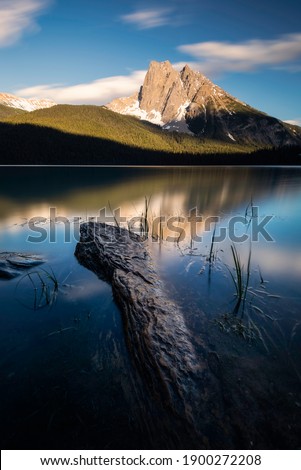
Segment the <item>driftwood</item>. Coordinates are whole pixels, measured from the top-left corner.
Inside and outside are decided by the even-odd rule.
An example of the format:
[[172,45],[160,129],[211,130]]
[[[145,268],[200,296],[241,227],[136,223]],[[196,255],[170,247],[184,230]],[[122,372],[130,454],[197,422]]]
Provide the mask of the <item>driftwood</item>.
[[100,223],[86,223],[81,226],[81,239],[76,248],[75,254],[80,263],[97,274],[101,278],[111,282],[114,296],[122,312],[127,343],[135,363],[154,395],[187,421],[193,424],[194,420],[192,409],[199,400],[199,392],[197,384],[197,378],[201,367],[194,350],[181,310],[173,301],[168,298],[163,285],[154,267],[146,245],[139,236],[129,233],[126,229],[110,226]]

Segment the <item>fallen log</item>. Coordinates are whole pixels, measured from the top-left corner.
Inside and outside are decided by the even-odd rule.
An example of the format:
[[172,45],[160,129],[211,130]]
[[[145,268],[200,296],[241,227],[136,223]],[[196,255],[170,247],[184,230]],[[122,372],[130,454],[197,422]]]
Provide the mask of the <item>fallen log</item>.
[[145,242],[138,236],[125,229],[100,223],[89,222],[81,225],[81,238],[76,248],[75,255],[81,264],[96,273],[99,277],[108,281],[112,284],[113,293],[122,313],[126,337],[128,346],[135,363],[154,395],[193,425],[194,419],[192,408],[196,406],[200,398],[197,381],[201,367],[190,338],[190,334],[186,327],[182,311],[168,296],[154,266]]

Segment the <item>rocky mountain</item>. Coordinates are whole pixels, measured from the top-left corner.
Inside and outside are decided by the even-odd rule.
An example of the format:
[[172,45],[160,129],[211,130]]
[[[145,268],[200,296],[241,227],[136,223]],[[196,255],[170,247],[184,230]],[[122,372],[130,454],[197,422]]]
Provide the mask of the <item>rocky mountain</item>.
[[301,145],[301,128],[287,124],[262,112],[255,109],[234,97],[212,82],[202,74],[192,70],[187,64],[179,73],[174,69],[169,61],[159,63],[154,61],[150,65],[143,84],[139,91],[130,97],[117,99],[108,104],[107,108],[118,113],[132,115],[159,125],[166,130],[187,133],[209,139],[261,146]]
[[20,98],[11,94],[4,93],[0,93],[0,104],[12,108],[19,109],[30,112],[40,109],[49,108],[55,106],[56,104],[54,101],[46,99],[28,99]]

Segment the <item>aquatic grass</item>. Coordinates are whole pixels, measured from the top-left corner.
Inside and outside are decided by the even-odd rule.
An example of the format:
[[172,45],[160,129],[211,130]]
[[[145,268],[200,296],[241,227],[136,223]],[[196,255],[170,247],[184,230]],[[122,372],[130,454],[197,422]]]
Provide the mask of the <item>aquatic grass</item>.
[[264,314],[263,310],[258,307],[259,306],[253,305],[252,304],[252,308],[256,311],[262,314],[263,316]]
[[39,306],[44,296],[45,298],[46,304],[49,305],[50,303],[50,298],[48,290],[48,286],[44,281],[40,273],[37,270],[36,274],[38,277],[41,283],[42,290],[41,291],[41,295],[39,301]]
[[264,284],[265,282],[262,275],[260,267],[258,265],[258,270],[261,284]]
[[120,229],[120,225],[118,220],[117,219],[115,215],[115,213],[112,209],[110,201],[108,201],[108,205],[113,217],[116,227]]
[[202,256],[198,251],[198,247],[194,245],[194,240],[192,236],[190,239],[189,247],[188,245],[185,249],[187,251],[187,255],[190,256],[198,256],[196,257]]
[[144,198],[144,208],[142,211],[140,218],[140,236],[142,236],[148,238],[149,230],[148,215],[151,197],[151,195],[148,200],[146,196]]
[[162,222],[162,209],[160,205],[159,222],[159,235],[158,233],[159,241],[160,246],[164,240],[164,234]]
[[155,230],[155,226],[157,228],[156,224],[153,223],[155,217],[153,213],[152,215],[151,224],[152,229],[151,230],[151,237],[154,241],[158,241],[159,236],[158,235],[158,231]]
[[245,216],[246,222],[250,221],[247,219],[251,219],[256,217],[255,210],[254,211],[255,207],[253,201],[253,197],[251,196],[250,202],[248,204],[245,210]]
[[231,245],[231,250],[234,262],[236,277],[235,279],[234,275],[231,270],[227,265],[227,268],[230,274],[232,280],[234,284],[236,290],[237,302],[233,312],[237,313],[239,309],[241,302],[243,294],[242,268],[239,255],[238,254],[235,246]]
[[[18,295],[18,291],[20,286],[27,278],[32,286],[33,292],[33,306],[29,308],[36,310],[40,309],[46,306],[52,306],[56,299],[57,294],[59,287],[59,283],[57,278],[52,268],[50,266],[48,271],[44,267],[38,270],[27,273],[22,276],[16,285],[16,295]],[[22,305],[28,308],[28,306],[18,298]]]
[[47,335],[48,337],[63,333],[63,332],[71,330],[75,330],[77,328],[73,327],[67,327],[65,328],[61,328],[52,332]]
[[242,315],[243,317],[247,295],[249,290],[249,286],[251,267],[251,244],[249,250],[247,266],[246,273],[244,271],[244,266],[241,261],[240,257],[238,253],[235,245],[231,245],[231,250],[234,263],[235,277],[232,271],[227,265],[227,267],[236,290],[237,301],[233,311],[234,314],[238,314],[242,303]]
[[180,233],[175,243],[176,243],[176,245],[181,255],[181,256],[185,256],[185,254],[180,246],[181,233]]
[[[136,219],[137,222],[139,222],[139,228],[140,236],[145,238],[146,239],[148,238],[149,234],[149,226],[150,228],[149,220],[149,216],[151,196],[148,199],[146,195],[144,198],[144,207],[141,213]],[[136,222],[132,225],[128,220],[127,222],[128,230],[130,234],[136,233],[135,232],[134,227]],[[157,235],[154,234],[154,230],[153,225],[152,223],[152,237],[153,239],[157,239]],[[117,227],[119,227],[118,221],[117,221],[115,217],[114,217]],[[138,212],[134,205],[133,206],[137,213],[138,215]],[[110,207],[111,211],[112,213],[112,209]]]
[[254,205],[252,196],[251,195],[251,199],[245,210],[244,219],[245,217],[245,223],[247,226],[246,232],[249,228],[253,219],[257,217],[257,215],[255,212],[255,207]]
[[211,241],[211,243],[209,255],[207,259],[207,262],[208,260],[210,264],[211,263],[214,261],[215,257],[215,255],[213,251],[214,247],[215,237],[216,229],[216,225],[215,225]]
[[248,257],[247,267],[246,278],[244,289],[243,300],[242,315],[243,315],[245,308],[245,304],[248,291],[249,287],[250,276],[251,264],[251,245],[250,245]]
[[[260,315],[263,319],[267,319],[275,323],[276,319],[266,313],[263,308],[253,304],[255,298],[263,302],[264,298],[277,298],[281,296],[270,294],[265,290],[257,290],[250,286],[251,270],[252,247],[250,243],[246,266],[243,263],[239,253],[235,245],[230,246],[234,266],[231,268],[225,265],[229,272],[235,288],[236,303],[231,312],[224,314],[216,320],[215,318],[215,322],[224,332],[232,332],[246,340],[251,341],[255,340],[260,342],[266,351],[269,352],[269,343],[275,346],[271,338],[266,332],[263,325],[257,326],[256,316]],[[267,283],[268,281],[263,280],[259,266],[258,266],[260,277],[260,284],[262,287],[262,282]]]
[[261,338],[260,330],[255,326],[249,320],[246,324],[242,318],[238,318],[237,316],[233,316],[232,314],[226,313],[219,318],[214,320],[214,323],[220,327],[221,331],[228,333],[233,333],[239,337],[249,342],[253,342]]
[[193,242],[193,238],[191,236],[190,243],[189,251],[188,251],[190,255],[193,255],[193,251],[195,250]]
[[245,210],[245,216],[246,222],[249,216],[249,210],[251,206],[251,215],[253,212],[253,202],[252,195],[250,201],[248,204]]
[[148,236],[149,231],[149,227],[148,216],[150,207],[151,195],[147,200],[147,196],[145,196],[144,205],[144,211],[142,214],[143,229],[144,235]]
[[50,272],[43,268],[40,268],[40,270],[44,272],[49,280],[51,280],[54,286],[55,290],[58,290],[59,285],[58,280],[51,266],[49,266]]

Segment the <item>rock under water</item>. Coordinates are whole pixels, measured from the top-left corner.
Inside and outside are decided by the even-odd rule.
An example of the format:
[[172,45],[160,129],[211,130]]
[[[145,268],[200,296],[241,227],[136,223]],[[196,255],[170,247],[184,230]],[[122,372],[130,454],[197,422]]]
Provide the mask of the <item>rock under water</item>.
[[36,255],[20,253],[12,252],[0,252],[0,279],[8,280],[13,279],[23,274],[25,270],[38,266],[44,263],[44,260]]

